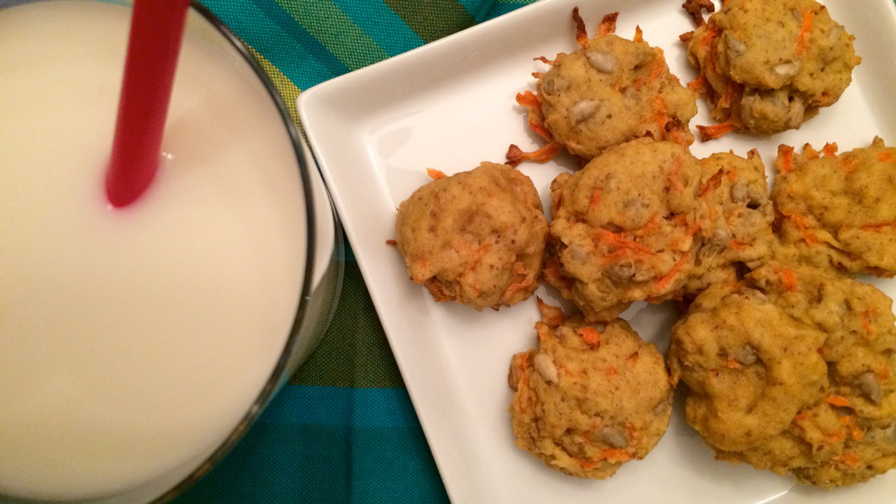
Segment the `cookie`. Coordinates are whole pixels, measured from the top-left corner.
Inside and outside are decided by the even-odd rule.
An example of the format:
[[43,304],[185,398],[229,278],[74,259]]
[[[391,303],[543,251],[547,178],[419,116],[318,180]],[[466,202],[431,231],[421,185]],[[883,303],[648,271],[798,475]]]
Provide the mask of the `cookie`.
[[896,147],[886,147],[880,138],[875,138],[871,145],[836,155],[836,145],[829,143],[820,153],[807,144],[801,155],[788,146],[781,146],[775,164],[777,171],[772,197],[777,212],[776,231],[782,245],[780,256],[822,267],[833,267],[848,273],[867,273],[891,277],[896,271]]
[[[586,160],[590,160],[609,147],[640,138],[675,141],[688,146],[695,139],[688,126],[690,120],[696,113],[696,93],[685,88],[669,69],[662,50],[646,44],[638,28],[633,41],[614,35],[616,13],[606,16],[594,38],[589,39],[585,33],[584,24],[575,8],[573,17],[577,25],[577,40],[582,48],[570,54],[558,54],[547,72],[540,74],[537,83],[537,97],[530,93],[519,96],[518,101],[529,109],[529,124],[552,143]],[[510,163],[528,158],[517,150],[517,157],[507,156]]]
[[396,244],[405,261],[410,278],[416,283],[425,285],[437,301],[454,301],[479,309],[513,305],[529,297],[538,286],[538,277],[542,268],[547,230],[547,225],[540,198],[530,179],[509,166],[484,162],[474,170],[435,180],[418,189],[399,206],[395,226]]
[[695,296],[712,284],[736,281],[741,274],[768,260],[775,242],[772,231],[774,214],[768,191],[765,167],[757,151],[753,150],[744,158],[731,153],[717,153],[699,161],[704,173],[700,191],[701,228],[694,268],[684,288],[686,295]]
[[686,418],[721,459],[795,476],[800,482],[829,488],[859,483],[896,466],[896,334],[890,299],[872,286],[821,269],[802,266],[790,268],[778,263],[769,263],[748,274],[744,282],[733,285],[714,285],[698,296],[683,318],[673,327],[669,358],[672,381],[687,383]]
[[643,139],[608,149],[574,174],[562,174],[553,181],[551,188],[553,220],[550,225],[550,236],[545,269],[545,281],[559,290],[564,297],[574,302],[589,321],[613,320],[635,300],[658,302],[679,296],[694,266],[696,254],[695,236],[700,230],[698,203],[703,175],[700,163],[683,146],[670,142],[659,142]]
[[536,324],[539,343],[537,348],[515,355],[512,360],[509,382],[515,390],[509,409],[517,445],[542,461],[549,467],[580,478],[604,479],[611,477],[626,462],[646,457],[666,431],[671,413],[671,389],[663,358],[653,344],[645,343],[622,318],[600,325],[587,325],[580,319],[553,315]]
[[716,138],[733,129],[763,136],[798,128],[806,120],[817,114],[820,108],[834,105],[851,82],[853,68],[862,62],[853,49],[853,37],[839,24],[833,20],[825,7],[813,0],[727,0],[719,11],[711,15],[705,24],[692,33],[686,34],[688,59],[697,69],[700,75],[688,85],[702,94],[711,105],[710,117],[722,124],[698,128],[704,140]]

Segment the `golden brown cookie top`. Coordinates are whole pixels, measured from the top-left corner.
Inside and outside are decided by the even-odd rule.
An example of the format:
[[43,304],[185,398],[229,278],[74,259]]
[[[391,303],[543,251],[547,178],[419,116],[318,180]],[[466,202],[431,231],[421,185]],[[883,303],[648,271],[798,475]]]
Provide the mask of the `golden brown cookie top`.
[[751,150],[745,159],[732,153],[717,153],[700,161],[703,171],[703,178],[700,188],[699,218],[701,226],[695,267],[685,287],[687,295],[696,295],[711,284],[735,281],[737,277],[737,270],[756,267],[770,257],[773,242],[772,227],[774,212],[769,198],[765,167],[757,151]]
[[486,307],[498,308],[503,305],[512,305],[529,297],[538,285],[538,278],[542,265],[547,229],[547,225],[538,194],[530,179],[509,166],[483,162],[477,169],[432,181],[417,190],[399,206],[395,229],[397,247],[404,259],[413,282],[425,284],[437,301],[453,300],[480,310]]
[[610,148],[575,174],[559,176],[552,185],[552,247],[545,278],[578,306],[589,320],[612,320],[634,300],[658,301],[677,296],[693,267],[695,254],[695,235],[699,230],[697,204],[702,178],[701,166],[685,147],[671,142],[657,142],[644,139]]
[[601,479],[611,477],[626,461],[644,458],[664,434],[671,414],[671,390],[663,358],[653,345],[643,342],[625,321],[618,319],[605,324],[587,325],[579,318],[556,321],[554,326],[547,317],[536,325],[539,347],[513,356],[509,381],[515,390],[510,409],[517,445],[533,454],[548,466],[578,477]]
[[802,482],[827,487],[846,485],[864,481],[896,466],[896,330],[889,298],[874,287],[823,269],[772,262],[753,270],[741,283],[711,286],[694,301],[684,318],[675,325],[668,357],[673,381],[684,380],[690,389],[686,404],[686,418],[716,451],[718,458],[793,475]]
[[788,256],[819,266],[839,268],[850,273],[870,273],[887,276],[896,273],[896,161],[896,148],[886,147],[881,139],[876,138],[870,146],[839,154],[835,144],[829,144],[819,152],[807,144],[800,154],[788,146],[781,145],[775,164],[777,171],[772,196],[778,216],[776,224],[777,233]]
[[640,28],[636,29],[633,41],[614,35],[617,13],[606,15],[593,38],[589,38],[576,8],[572,14],[577,27],[576,37],[581,49],[570,54],[560,53],[552,60],[537,58],[551,65],[547,72],[537,73],[537,96],[529,92],[520,94],[516,101],[528,109],[530,127],[550,143],[534,153],[523,153],[513,145],[508,153],[508,163],[515,164],[524,160],[547,161],[562,147],[585,160],[590,160],[609,147],[640,138],[672,141],[689,146],[695,139],[689,128],[689,121],[697,112],[696,93],[684,87],[669,70],[663,51],[644,42]]
[[699,128],[704,139],[714,138],[733,129],[760,135],[768,135],[801,126],[802,122],[816,114],[819,108],[834,104],[850,83],[852,69],[862,61],[854,52],[851,35],[839,24],[832,20],[826,8],[813,0],[787,0],[770,2],[763,0],[730,0],[691,35],[688,44],[688,58],[700,70],[700,77],[689,85],[703,94],[711,102],[713,119],[724,124]]

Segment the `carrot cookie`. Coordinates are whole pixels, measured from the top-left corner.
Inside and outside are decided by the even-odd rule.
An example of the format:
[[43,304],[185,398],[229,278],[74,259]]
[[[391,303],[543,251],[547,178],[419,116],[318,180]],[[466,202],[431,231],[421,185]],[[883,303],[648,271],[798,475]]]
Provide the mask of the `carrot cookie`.
[[577,477],[597,479],[609,478],[627,461],[644,458],[655,446],[667,428],[671,412],[671,388],[663,358],[653,344],[645,343],[622,318],[594,326],[587,325],[579,318],[565,319],[558,310],[546,306],[544,321],[536,323],[539,347],[513,356],[508,382],[515,391],[509,408],[517,445],[541,460],[549,467]]
[[795,476],[801,482],[830,488],[861,482],[896,467],[896,333],[890,300],[874,287],[821,269],[802,266],[790,268],[771,262],[751,272],[741,284],[714,285],[698,296],[683,319],[673,327],[668,361],[673,383],[683,380],[689,388],[686,404],[686,419],[716,451],[717,458]]
[[[617,13],[605,16],[594,38],[588,39],[582,20],[574,8],[573,17],[577,27],[576,37],[581,49],[573,53],[557,55],[548,71],[538,75],[537,96],[529,92],[518,95],[517,101],[528,108],[530,126],[551,142],[541,151],[551,151],[539,160],[546,160],[561,147],[586,160],[592,159],[608,147],[645,137],[661,140],[667,139],[688,145],[695,139],[687,124],[696,113],[696,93],[685,88],[669,70],[662,50],[644,43],[639,28],[633,40],[624,39],[614,34]],[[533,154],[525,154],[512,147],[507,160],[512,163],[533,158]]]
[[870,147],[855,149],[837,156],[835,144],[828,144],[820,153],[808,145],[804,146],[802,155],[795,153],[791,147],[781,145],[776,163],[777,173],[772,196],[778,215],[776,227],[785,254],[815,265],[826,267],[832,266],[850,273],[869,273],[891,277],[896,271],[896,169],[896,148],[886,147],[880,138],[875,138]]
[[744,158],[731,153],[717,153],[700,161],[704,174],[700,189],[701,229],[694,269],[685,287],[687,295],[695,295],[713,283],[731,282],[736,281],[739,273],[756,267],[770,257],[773,242],[772,225],[774,214],[768,191],[765,167],[757,151],[753,150]]
[[417,190],[399,206],[395,227],[396,244],[404,259],[411,279],[416,283],[425,285],[437,301],[453,300],[480,310],[487,307],[497,309],[503,305],[512,305],[526,299],[534,292],[543,261],[547,226],[540,199],[530,179],[509,166],[484,162],[474,170],[435,180]]
[[712,118],[722,124],[698,128],[704,140],[718,137],[731,130],[741,130],[757,135],[770,135],[789,129],[796,129],[806,120],[817,114],[820,108],[834,104],[850,83],[852,70],[861,60],[853,50],[853,37],[831,18],[826,8],[813,0],[728,0],[704,25],[682,37],[687,43],[688,59],[699,70],[699,77],[688,86],[700,92],[710,102]]
[[659,142],[643,139],[608,149],[575,174],[560,174],[551,185],[553,219],[551,225],[545,280],[578,306],[589,320],[613,320],[635,300],[660,301],[677,297],[695,264],[696,248],[694,236],[701,228],[698,219],[698,202],[702,179],[701,165],[684,146],[670,142]]

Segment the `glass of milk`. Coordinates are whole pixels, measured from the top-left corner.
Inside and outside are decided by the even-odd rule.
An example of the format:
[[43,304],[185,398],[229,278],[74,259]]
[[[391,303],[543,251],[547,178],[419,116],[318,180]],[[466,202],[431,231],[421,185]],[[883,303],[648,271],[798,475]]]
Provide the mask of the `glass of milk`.
[[111,148],[129,28],[130,7],[110,0],[0,0],[0,504],[37,502],[136,503],[168,500],[207,472],[245,432],[282,383],[315,346],[331,316],[341,278],[339,230],[317,171],[306,167],[301,144],[277,93],[236,38],[200,5],[191,7],[169,110],[159,172],[149,189],[133,205],[117,210],[107,203],[103,182]]

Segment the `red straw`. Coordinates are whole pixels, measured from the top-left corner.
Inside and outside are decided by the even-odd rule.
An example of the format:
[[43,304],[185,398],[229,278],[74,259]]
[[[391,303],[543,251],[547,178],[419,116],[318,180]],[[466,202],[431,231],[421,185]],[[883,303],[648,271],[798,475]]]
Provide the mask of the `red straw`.
[[149,186],[157,172],[161,149],[161,144],[181,42],[183,31],[190,0],[136,0],[134,4],[129,42],[110,164],[106,179],[106,192],[110,203],[116,207],[124,207],[136,200]]

